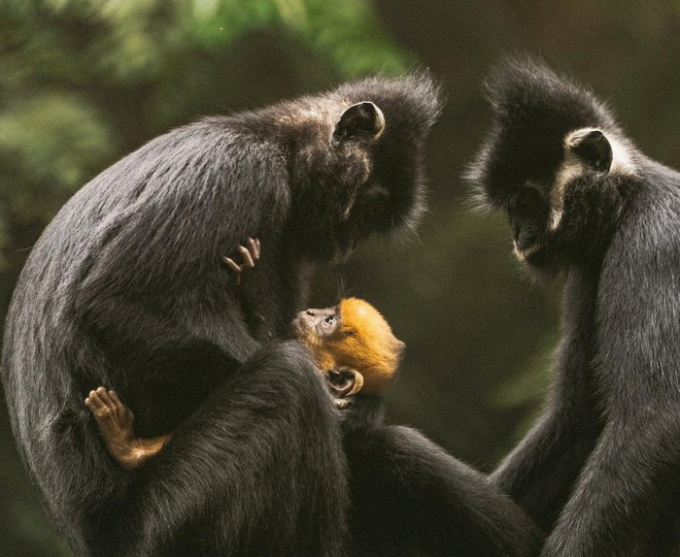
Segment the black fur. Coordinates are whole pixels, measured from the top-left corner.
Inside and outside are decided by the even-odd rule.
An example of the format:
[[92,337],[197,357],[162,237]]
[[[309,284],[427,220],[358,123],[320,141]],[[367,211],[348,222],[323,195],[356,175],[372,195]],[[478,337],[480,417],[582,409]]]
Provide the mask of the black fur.
[[350,474],[350,494],[353,507],[349,517],[353,544],[353,554],[358,557],[429,556],[482,557],[525,557],[538,555],[543,534],[519,507],[484,476],[452,457],[417,431],[407,427],[383,425],[382,404],[379,397],[359,394],[347,410],[343,421],[344,443]]
[[[79,191],[55,218],[34,248],[18,282],[6,324],[2,372],[13,428],[26,469],[53,521],[78,556],[169,555],[336,556],[344,553],[347,502],[345,464],[335,412],[309,359],[297,345],[283,344],[260,350],[261,342],[282,337],[296,313],[304,307],[309,271],[315,262],[345,256],[358,242],[373,233],[411,226],[419,211],[422,194],[421,156],[424,139],[439,110],[438,91],[425,76],[392,80],[370,79],[254,112],[207,119],[163,135],[118,162]],[[89,390],[99,385],[115,388],[135,413],[137,434],[147,437],[177,430],[161,454],[132,474],[123,473],[108,455],[83,400]],[[257,266],[239,292],[221,258],[249,236],[260,238],[265,249]],[[385,129],[378,137],[359,121],[359,132],[334,133],[344,109],[368,100],[384,113]]]
[[[646,158],[625,138],[606,109],[587,91],[534,62],[509,62],[491,78],[490,89],[495,115],[494,128],[468,175],[488,202],[508,212],[516,247],[537,246],[524,260],[531,269],[558,271],[566,275],[562,323],[562,341],[556,361],[556,381],[547,409],[526,437],[491,477],[526,509],[538,524],[551,533],[541,554],[547,557],[680,556],[680,268],[680,174]],[[605,157],[597,164],[586,164],[566,182],[561,195],[555,191],[555,178],[569,156],[564,144],[566,136],[579,128],[598,128],[615,148],[612,167],[606,165],[607,150],[589,151],[587,159]],[[562,201],[563,214],[558,226],[551,230],[549,214]],[[624,155],[617,167],[617,147]]]

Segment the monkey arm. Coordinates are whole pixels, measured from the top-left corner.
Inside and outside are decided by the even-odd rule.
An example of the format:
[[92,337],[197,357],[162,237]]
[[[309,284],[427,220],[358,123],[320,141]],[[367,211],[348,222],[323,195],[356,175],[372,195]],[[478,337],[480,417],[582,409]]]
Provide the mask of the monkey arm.
[[680,428],[677,423],[677,412],[650,408],[631,420],[612,420],[607,424],[595,449],[590,456],[573,492],[544,548],[543,557],[571,556],[590,557],[646,556],[651,554],[649,543],[654,544],[651,534],[662,516],[661,511],[668,503],[678,485],[670,483],[673,476],[677,476],[676,465],[680,452]]
[[[87,540],[96,555],[194,555],[198,544],[195,531],[186,527],[198,523],[218,524],[208,546],[210,550],[200,554],[251,555],[315,555],[327,557],[341,555],[340,544],[346,500],[345,464],[336,412],[309,357],[297,343],[288,342],[263,349],[246,362],[241,370],[216,388],[204,403],[178,426],[164,449],[135,473],[113,503],[105,499],[84,517],[84,523],[98,535]],[[315,525],[318,516],[332,516],[336,521],[332,529]],[[281,514],[273,493],[287,501],[286,513]],[[299,528],[300,542],[289,541],[292,532],[297,534]],[[244,519],[233,519],[236,512],[243,513]]]
[[573,323],[592,323],[596,292],[595,279],[589,274],[572,270],[567,279],[564,300],[563,324],[564,334],[558,355],[556,367],[556,378],[550,403],[541,417],[521,442],[503,461],[497,470],[491,475],[491,479],[519,503],[542,528],[549,531],[567,500],[585,459],[594,445],[598,430],[591,385],[589,355],[583,348],[592,342],[593,332],[589,326],[572,326]]
[[490,480],[514,499],[544,530],[549,531],[569,496],[571,488],[576,480],[583,461],[592,447],[593,439],[592,433],[582,430],[583,425],[574,420],[565,423],[563,414],[570,412],[561,408],[549,408],[521,442],[503,461],[496,471],[491,474]]
[[658,542],[655,530],[662,524],[671,524],[678,516],[662,515],[663,509],[670,509],[680,487],[677,464],[680,460],[680,394],[678,372],[680,365],[680,320],[678,316],[680,301],[677,279],[678,243],[670,240],[675,230],[656,229],[654,237],[636,238],[631,230],[648,230],[663,226],[656,215],[649,215],[650,222],[632,224],[625,228],[610,249],[601,277],[598,300],[598,351],[594,371],[595,389],[602,399],[604,427],[595,448],[587,461],[572,495],[546,545],[544,556],[571,555],[590,557],[668,555],[668,551],[654,552],[651,547]]
[[454,458],[416,431],[406,427],[384,426],[345,431],[345,445],[350,471],[350,492],[354,511],[350,522],[354,538],[360,549],[368,554],[381,556],[410,554],[408,549],[415,548],[421,553],[434,556],[459,555],[474,555],[478,557],[536,555],[543,535],[515,503],[482,475]]

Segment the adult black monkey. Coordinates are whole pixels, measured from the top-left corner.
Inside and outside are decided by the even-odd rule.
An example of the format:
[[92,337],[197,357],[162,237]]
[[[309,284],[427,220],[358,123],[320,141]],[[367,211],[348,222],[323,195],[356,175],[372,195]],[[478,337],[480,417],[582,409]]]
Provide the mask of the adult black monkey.
[[[33,250],[19,280],[6,323],[2,372],[13,428],[25,466],[53,521],[78,555],[183,555],[340,556],[345,538],[346,485],[345,461],[335,412],[310,360],[300,347],[284,343],[257,353],[261,341],[281,337],[305,302],[307,276],[313,262],[345,256],[362,239],[373,233],[411,226],[420,208],[422,143],[441,106],[436,88],[425,76],[392,80],[368,79],[316,97],[306,97],[255,112],[204,120],[161,136],[112,166],[77,193],[55,218]],[[149,437],[175,430],[173,437],[158,456],[133,474],[123,474],[108,456],[82,399],[93,385],[113,385],[135,412],[138,434]],[[267,249],[239,293],[220,259],[248,236],[261,238]]]
[[588,92],[535,63],[511,61],[490,80],[490,94],[495,113],[495,126],[469,173],[485,202],[508,213],[516,254],[531,270],[566,274],[562,324],[563,336],[556,364],[557,376],[552,398],[538,423],[492,476],[547,531],[552,530],[543,551],[543,556],[662,556],[680,554],[680,278],[680,174],[644,157],[624,136],[607,110]]

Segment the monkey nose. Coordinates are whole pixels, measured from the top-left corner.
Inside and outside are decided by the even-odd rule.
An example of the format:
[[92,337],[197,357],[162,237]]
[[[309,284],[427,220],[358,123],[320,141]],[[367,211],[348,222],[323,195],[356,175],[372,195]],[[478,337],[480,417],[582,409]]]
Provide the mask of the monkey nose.
[[521,251],[525,250],[531,247],[536,241],[536,235],[533,230],[529,229],[521,229],[515,237],[515,244],[518,250]]

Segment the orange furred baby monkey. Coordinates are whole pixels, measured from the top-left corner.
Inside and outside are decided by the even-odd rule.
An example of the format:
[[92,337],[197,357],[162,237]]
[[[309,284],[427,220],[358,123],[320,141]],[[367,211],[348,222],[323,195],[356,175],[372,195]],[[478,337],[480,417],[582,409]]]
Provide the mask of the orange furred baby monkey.
[[344,398],[361,392],[368,394],[381,394],[388,389],[395,377],[405,345],[394,336],[389,325],[380,313],[369,302],[356,298],[345,298],[335,307],[323,309],[309,309],[301,312],[291,325],[297,340],[311,352],[316,364],[327,378],[331,390],[339,398]]
[[[346,406],[348,398],[360,392],[367,394],[382,394],[389,388],[395,378],[405,345],[394,336],[389,325],[379,312],[366,301],[355,298],[345,298],[335,307],[323,309],[310,309],[300,312],[292,325],[293,333],[298,341],[309,350],[317,366],[326,379],[327,385],[338,406]],[[170,434],[151,439],[134,437],[134,417],[132,411],[122,403],[115,391],[100,387],[90,392],[84,402],[95,417],[108,450],[115,460],[126,470],[132,470],[156,454],[170,438]]]

